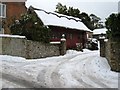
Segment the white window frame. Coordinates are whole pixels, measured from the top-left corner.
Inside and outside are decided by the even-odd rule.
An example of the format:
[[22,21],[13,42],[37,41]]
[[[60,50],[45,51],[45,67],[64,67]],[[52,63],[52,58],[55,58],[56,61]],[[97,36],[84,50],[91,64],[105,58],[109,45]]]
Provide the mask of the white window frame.
[[[0,7],[1,11],[0,9],[1,13],[0,18],[6,18],[6,4],[4,4],[0,3],[0,4],[1,9]],[[4,6],[4,11],[3,9]],[[3,13],[5,14],[2,14]]]

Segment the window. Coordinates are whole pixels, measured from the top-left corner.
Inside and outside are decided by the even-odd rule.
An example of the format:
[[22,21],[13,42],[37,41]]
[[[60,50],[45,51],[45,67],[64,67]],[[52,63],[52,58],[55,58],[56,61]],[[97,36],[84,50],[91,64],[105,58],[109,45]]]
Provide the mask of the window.
[[51,33],[51,38],[54,39],[60,39],[61,38],[61,34],[59,33]]
[[1,3],[0,4],[0,17],[2,18],[6,18],[6,5]]

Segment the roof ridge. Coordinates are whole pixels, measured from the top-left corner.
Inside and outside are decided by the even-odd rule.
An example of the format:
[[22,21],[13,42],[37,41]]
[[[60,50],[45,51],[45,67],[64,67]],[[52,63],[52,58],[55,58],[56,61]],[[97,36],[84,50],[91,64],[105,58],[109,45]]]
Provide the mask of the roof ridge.
[[47,14],[51,14],[56,16],[60,18],[62,18],[63,17],[68,19],[69,20],[73,20],[77,22],[82,22],[82,20],[80,19],[76,19],[75,17],[64,15],[62,15],[58,13],[45,11],[46,10],[36,8],[32,6],[29,7],[29,8],[34,10],[41,11],[45,12]]

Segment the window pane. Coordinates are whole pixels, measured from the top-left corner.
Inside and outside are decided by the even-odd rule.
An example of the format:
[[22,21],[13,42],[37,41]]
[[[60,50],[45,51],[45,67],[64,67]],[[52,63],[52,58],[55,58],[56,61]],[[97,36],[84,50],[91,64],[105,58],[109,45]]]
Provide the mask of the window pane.
[[5,4],[1,4],[0,2],[0,16],[2,17],[6,17],[6,5]]
[[2,16],[5,17],[5,5],[2,5]]
[[0,16],[2,16],[1,14],[2,6],[0,2],[0,4]]

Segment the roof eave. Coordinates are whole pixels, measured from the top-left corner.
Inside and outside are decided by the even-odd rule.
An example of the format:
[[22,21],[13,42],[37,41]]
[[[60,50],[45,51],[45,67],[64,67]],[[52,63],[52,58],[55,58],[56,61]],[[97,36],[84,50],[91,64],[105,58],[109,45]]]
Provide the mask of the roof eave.
[[77,31],[81,31],[90,32],[89,30],[80,29],[67,27],[54,25],[46,25],[49,26],[60,27],[65,28],[77,30]]

